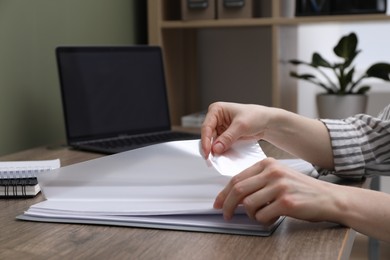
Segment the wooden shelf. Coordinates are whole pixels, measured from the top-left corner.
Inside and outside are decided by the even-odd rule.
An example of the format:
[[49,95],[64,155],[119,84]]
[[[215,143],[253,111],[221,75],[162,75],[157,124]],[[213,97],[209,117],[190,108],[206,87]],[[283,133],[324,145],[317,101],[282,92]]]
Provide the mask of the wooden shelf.
[[164,21],[160,24],[162,29],[170,29],[191,28],[193,29],[210,28],[237,27],[258,26],[269,26],[274,24],[277,19],[273,18],[252,18],[250,19],[227,19],[211,20],[189,21]]
[[[329,16],[304,16],[291,18],[281,17],[281,0],[257,0],[270,7],[266,16],[242,19],[223,19],[182,21],[180,13],[180,0],[148,0],[148,10],[149,44],[162,46],[164,54],[166,73],[172,120],[173,124],[180,124],[181,116],[205,109],[202,99],[211,99],[211,97],[204,98],[205,92],[222,93],[231,92],[230,98],[245,102],[250,102],[284,108],[296,112],[296,86],[291,87],[292,83],[288,76],[288,67],[280,62],[286,53],[291,57],[297,54],[297,26],[308,24],[333,23],[353,23],[381,21],[390,21],[390,17],[384,14],[335,15]],[[231,47],[239,42],[238,38],[242,38],[241,46]],[[238,63],[237,67],[225,64],[229,62]],[[230,56],[226,57],[222,51],[227,51]],[[207,72],[215,68],[222,71]],[[204,46],[203,42],[207,42],[212,47]],[[244,63],[243,59],[248,59],[249,63]],[[214,35],[223,35],[221,39]],[[257,59],[258,63],[254,63],[253,59]],[[251,82],[245,79],[251,78]],[[222,99],[227,96],[221,95]],[[204,60],[208,58],[210,62]],[[250,56],[253,51],[253,57]]]
[[321,16],[314,16],[316,17],[311,16],[303,17],[305,16],[290,18],[281,18],[275,19],[275,24],[280,26],[285,25],[301,25],[305,24],[324,23],[341,23],[345,22],[352,23],[360,22],[381,21],[390,21],[390,16],[383,14],[362,14],[360,15],[343,15]]
[[390,16],[382,14],[368,14],[364,15],[348,15],[326,16],[318,16],[314,17],[312,16],[302,17],[286,18],[282,17],[278,18],[259,18],[237,19],[221,19],[211,20],[189,21],[161,21],[161,29],[182,29],[189,28],[193,29],[212,28],[222,28],[227,27],[231,28],[235,27],[268,26],[299,25],[317,23],[335,23],[346,22],[351,23],[358,22],[381,21],[390,21]]

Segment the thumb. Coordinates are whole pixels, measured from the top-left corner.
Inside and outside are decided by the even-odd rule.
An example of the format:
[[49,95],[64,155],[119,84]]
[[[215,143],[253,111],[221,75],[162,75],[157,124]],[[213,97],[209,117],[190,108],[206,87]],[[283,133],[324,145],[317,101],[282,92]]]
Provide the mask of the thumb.
[[229,128],[218,137],[217,138],[214,142],[212,146],[212,152],[215,154],[221,154],[228,150],[232,145],[239,137],[239,136],[235,134],[234,135],[235,131],[231,131],[233,130]]

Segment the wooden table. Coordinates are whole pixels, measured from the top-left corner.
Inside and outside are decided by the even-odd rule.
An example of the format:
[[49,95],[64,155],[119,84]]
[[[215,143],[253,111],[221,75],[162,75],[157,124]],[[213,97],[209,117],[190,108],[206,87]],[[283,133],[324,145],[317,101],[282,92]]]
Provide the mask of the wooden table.
[[[22,213],[31,205],[43,200],[43,196],[39,195],[31,199],[0,199],[0,206],[0,259],[348,259],[356,233],[351,229],[332,223],[314,223],[286,218],[271,237],[260,237],[192,232],[187,232],[151,229],[69,224],[36,223],[16,220],[16,216]],[[63,166],[99,157],[103,155],[71,150],[63,146],[41,147],[1,157],[0,160],[39,160],[60,158]],[[290,157],[265,143],[260,143],[267,155],[282,158]]]

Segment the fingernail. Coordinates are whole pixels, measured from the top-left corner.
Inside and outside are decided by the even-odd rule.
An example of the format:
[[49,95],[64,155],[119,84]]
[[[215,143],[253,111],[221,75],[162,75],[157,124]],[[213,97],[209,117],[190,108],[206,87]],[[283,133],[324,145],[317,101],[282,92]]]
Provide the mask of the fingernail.
[[202,154],[203,158],[207,160],[208,158],[208,154],[204,151],[206,150],[202,150]]
[[213,149],[214,153],[219,154],[223,153],[225,148],[225,146],[220,142],[216,142],[218,143],[214,144]]

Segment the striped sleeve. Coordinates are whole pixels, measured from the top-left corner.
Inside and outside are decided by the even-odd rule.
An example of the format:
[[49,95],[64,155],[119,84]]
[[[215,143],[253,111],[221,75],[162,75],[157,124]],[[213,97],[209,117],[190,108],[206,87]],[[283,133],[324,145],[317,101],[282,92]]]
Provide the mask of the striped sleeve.
[[390,175],[390,105],[382,111],[378,117],[374,117],[367,115],[361,114],[341,120],[323,119],[321,120],[327,128],[331,139],[331,143],[333,151],[334,165],[334,170],[331,171],[323,169],[318,169],[319,173],[324,175],[330,173],[340,176],[347,177],[353,177],[373,175]]

